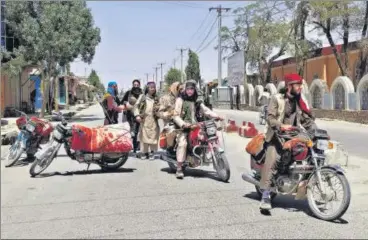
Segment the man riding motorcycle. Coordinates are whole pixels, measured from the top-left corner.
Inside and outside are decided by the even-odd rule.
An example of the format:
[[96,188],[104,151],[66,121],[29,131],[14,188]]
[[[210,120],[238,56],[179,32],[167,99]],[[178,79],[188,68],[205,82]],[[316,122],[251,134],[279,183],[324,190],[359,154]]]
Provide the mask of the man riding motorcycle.
[[[164,123],[164,126],[167,127],[172,121],[172,117],[174,113],[174,109],[176,100],[179,95],[180,95],[180,91],[183,89],[183,85],[178,82],[173,82],[169,88],[169,92],[164,95],[164,96],[160,98],[159,105],[160,106],[158,112],[156,113],[157,117],[162,119]],[[173,150],[176,134],[173,127],[172,129],[168,129],[166,133],[167,145],[168,150]]]
[[127,120],[130,126],[132,138],[133,138],[133,143],[134,153],[136,153],[137,152],[139,148],[139,144],[137,139],[140,123],[136,122],[133,112],[133,108],[141,94],[143,94],[143,91],[140,86],[141,84],[139,80],[135,78],[132,83],[132,88],[126,92],[122,100],[122,102],[126,104],[127,108],[127,110],[125,113],[126,120]]
[[120,105],[121,105],[119,100],[117,96],[118,94],[118,90],[117,83],[115,82],[108,82],[107,92],[104,96],[103,100],[102,105],[105,110],[105,112],[104,110],[105,116],[104,125],[117,124],[118,122],[118,113],[124,110],[125,110],[125,105],[119,106]]
[[[204,105],[202,101],[197,101],[198,96],[198,92],[196,86],[196,80],[188,80],[185,84],[185,88],[182,94],[176,99],[173,120],[178,127],[183,128],[187,128],[198,121],[196,117],[201,110],[205,116],[213,118],[223,119]],[[182,165],[186,158],[187,148],[187,133],[183,132],[179,132],[176,137],[177,147],[176,151],[177,165],[176,177],[179,179],[183,179],[184,175],[182,169]]]
[[297,74],[289,74],[284,77],[285,87],[280,93],[271,96],[268,107],[267,122],[265,138],[267,145],[265,162],[261,174],[260,188],[263,193],[260,205],[260,210],[268,210],[272,209],[271,202],[271,180],[276,171],[278,161],[280,161],[282,152],[282,146],[275,134],[275,130],[287,130],[294,126],[302,126],[308,131],[317,128],[308,105],[301,92],[303,79]]

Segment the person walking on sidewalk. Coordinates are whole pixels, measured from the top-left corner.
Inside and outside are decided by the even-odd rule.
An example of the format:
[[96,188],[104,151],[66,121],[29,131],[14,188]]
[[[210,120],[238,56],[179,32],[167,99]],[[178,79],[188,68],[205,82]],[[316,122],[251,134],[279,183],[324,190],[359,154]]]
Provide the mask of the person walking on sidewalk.
[[158,119],[157,114],[159,107],[159,101],[156,95],[156,86],[154,82],[148,82],[144,93],[138,98],[137,102],[134,107],[133,113],[136,120],[140,125],[139,131],[138,138],[140,142],[142,155],[142,159],[146,159],[148,158],[153,159],[154,153],[157,151],[158,147],[159,132],[160,130],[158,123]]

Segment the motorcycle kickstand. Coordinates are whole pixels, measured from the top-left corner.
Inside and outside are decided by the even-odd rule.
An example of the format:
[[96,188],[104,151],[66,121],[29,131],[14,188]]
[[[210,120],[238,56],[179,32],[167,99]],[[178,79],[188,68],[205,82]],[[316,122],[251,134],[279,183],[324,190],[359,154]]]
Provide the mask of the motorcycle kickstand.
[[88,171],[91,164],[92,163],[88,163],[87,166],[86,172],[87,171]]

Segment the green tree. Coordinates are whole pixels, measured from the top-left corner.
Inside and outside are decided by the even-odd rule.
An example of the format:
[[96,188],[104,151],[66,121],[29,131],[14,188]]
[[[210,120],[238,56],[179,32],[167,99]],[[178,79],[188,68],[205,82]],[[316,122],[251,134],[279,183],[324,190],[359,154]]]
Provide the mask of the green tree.
[[188,55],[188,61],[187,65],[185,69],[185,73],[188,81],[189,80],[192,79],[197,81],[197,83],[199,83],[201,79],[200,70],[200,65],[198,55],[190,49],[189,48]]
[[93,68],[88,78],[88,83],[91,85],[95,87],[95,91],[102,93],[105,93],[105,87],[101,81],[97,73]]
[[45,107],[48,100],[48,91],[49,79],[57,77],[57,65],[64,66],[80,56],[83,61],[90,64],[95,54],[95,48],[101,40],[99,28],[95,27],[90,9],[87,8],[86,1],[28,1],[24,2],[12,1],[7,2],[6,11],[6,20],[23,47],[21,50],[25,60],[38,65],[42,69],[43,104],[40,117],[44,116]]
[[[349,67],[349,58],[342,56],[347,55],[349,44],[349,37],[350,31],[359,28],[363,22],[361,16],[364,16],[358,3],[346,0],[336,2],[330,1],[315,2],[311,1],[308,3],[309,11],[311,18],[311,22],[315,25],[317,29],[321,30],[323,36],[325,35],[332,49],[340,71],[341,75],[352,77],[352,73]],[[334,32],[338,33],[338,37],[343,40],[342,51],[339,52],[336,45],[336,39],[333,38],[332,33]]]
[[170,68],[170,69],[165,76],[165,84],[166,82],[167,86],[169,86],[173,83],[177,81],[181,82],[181,78],[182,74],[181,71],[175,68]]

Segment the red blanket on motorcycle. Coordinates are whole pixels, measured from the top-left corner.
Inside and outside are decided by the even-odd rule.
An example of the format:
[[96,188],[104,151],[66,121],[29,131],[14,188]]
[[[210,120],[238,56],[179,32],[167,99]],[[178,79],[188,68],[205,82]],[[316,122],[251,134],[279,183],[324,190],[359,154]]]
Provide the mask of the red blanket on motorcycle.
[[133,148],[132,140],[129,126],[127,123],[119,124],[110,125],[94,128],[90,128],[77,124],[73,126],[73,133],[71,141],[71,149],[75,150],[98,153],[115,153],[128,152],[132,150]]

